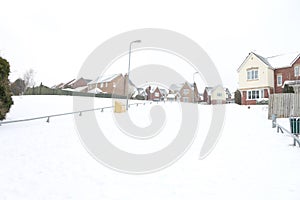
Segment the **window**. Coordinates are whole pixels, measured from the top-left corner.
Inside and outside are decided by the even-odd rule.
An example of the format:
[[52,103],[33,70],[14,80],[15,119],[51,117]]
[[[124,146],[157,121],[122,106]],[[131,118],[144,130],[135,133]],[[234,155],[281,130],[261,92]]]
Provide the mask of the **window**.
[[299,71],[300,66],[296,66],[295,65],[294,70],[295,77],[300,76],[300,69]]
[[258,80],[258,69],[253,69],[251,70],[247,70],[247,80]]
[[183,97],[183,102],[189,102],[189,98],[187,97]]
[[105,86],[106,87],[108,87],[108,83],[106,81]]
[[184,95],[188,95],[189,93],[189,89],[184,89],[183,92]]
[[260,98],[264,98],[264,90],[262,89],[261,91]]
[[278,74],[280,75],[277,75],[277,86],[281,86],[282,84],[282,74]]
[[114,81],[113,83],[113,87],[115,88],[116,87],[116,83]]
[[100,88],[103,88],[103,83],[101,83],[100,86]]
[[264,91],[263,89],[261,90],[251,90],[247,91],[247,99],[255,99],[264,98]]
[[155,92],[154,96],[157,97],[159,97],[159,93],[157,92]]
[[222,93],[218,92],[220,93],[217,93],[218,98],[219,97],[222,97]]

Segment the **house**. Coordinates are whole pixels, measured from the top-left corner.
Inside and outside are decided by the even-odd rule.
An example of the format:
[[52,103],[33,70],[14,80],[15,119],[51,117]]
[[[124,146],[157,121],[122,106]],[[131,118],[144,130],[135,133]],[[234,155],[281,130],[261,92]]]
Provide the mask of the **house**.
[[147,94],[145,90],[143,89],[145,88],[136,88],[134,92],[131,97],[133,99],[143,100],[147,99]]
[[176,94],[178,94],[178,97],[181,102],[199,102],[200,100],[200,99],[197,87],[195,83],[193,84],[187,83],[189,82],[183,82],[185,83],[176,84],[172,84],[170,87],[170,89],[171,93]]
[[176,94],[169,93],[168,95],[167,93],[167,101],[172,101],[170,102],[176,101],[177,101],[177,100],[179,96],[178,97],[179,94],[178,93]]
[[85,79],[82,77],[81,78],[73,80],[72,82],[68,83],[69,84],[64,87],[69,87],[73,89],[74,89],[87,86],[88,83],[92,81],[93,80]]
[[157,101],[161,101],[163,96],[160,89],[157,87],[152,87],[150,86],[146,88],[147,98],[147,100]]
[[213,87],[205,87],[203,94],[203,101],[208,104],[211,104],[211,93],[213,89]]
[[88,94],[89,93],[95,94],[106,93],[104,92],[100,89],[96,87],[90,90],[88,90]]
[[223,86],[216,86],[216,88],[215,86],[211,92],[211,103],[212,105],[221,104],[225,104],[226,102],[226,90],[229,90],[226,88],[221,87]]
[[[103,93],[119,95],[126,95],[127,93],[127,75],[123,76],[120,72],[119,74],[106,75],[98,76],[98,77],[87,84],[88,86],[88,91],[93,91],[99,93]],[[134,84],[130,81],[129,82],[129,93],[133,93],[135,88]],[[96,90],[94,89],[97,88]]]
[[81,86],[83,87],[78,87],[72,90],[75,92],[80,92],[87,93],[88,91],[88,86]]
[[235,103],[234,98],[232,98],[232,95],[228,88],[225,88],[225,91],[226,103],[234,103],[234,101]]
[[245,105],[252,104],[256,104],[257,101],[265,98],[269,98],[270,94],[277,93],[282,93],[285,84],[291,84],[291,81],[297,81],[300,75],[300,64],[299,53],[295,53],[285,54],[274,56],[268,57],[264,57],[253,52],[251,52],[246,58],[237,70],[239,79],[238,83],[242,98],[242,104]]
[[64,85],[64,83],[59,83],[59,84],[52,86],[51,89],[62,89]]
[[202,93],[198,93],[199,98],[199,102],[203,102],[204,96],[204,94]]
[[86,87],[87,85],[91,80],[87,79],[85,79],[81,77],[82,78],[76,79],[71,79],[73,80],[66,82],[68,83],[61,83],[52,87],[52,89],[69,89],[71,91],[75,91],[71,89],[81,88],[80,90],[82,91],[82,87]]
[[167,100],[168,91],[165,89],[161,88],[159,89],[161,94],[161,99],[162,101]]
[[231,93],[230,93],[228,88],[225,88],[221,86],[218,86],[214,87],[205,87],[205,89],[203,95],[204,101],[205,103],[214,105],[217,104],[224,104],[230,100],[231,98]]
[[68,82],[63,84],[61,87],[61,89],[71,88],[72,90],[71,84],[76,81],[76,79],[72,79],[72,80]]
[[290,53],[292,54],[287,54],[276,56],[275,56],[268,58],[268,60],[271,65],[274,69],[274,88],[275,93],[282,93],[285,85],[295,86],[296,85],[300,85],[298,81],[300,78],[300,54],[298,53]]

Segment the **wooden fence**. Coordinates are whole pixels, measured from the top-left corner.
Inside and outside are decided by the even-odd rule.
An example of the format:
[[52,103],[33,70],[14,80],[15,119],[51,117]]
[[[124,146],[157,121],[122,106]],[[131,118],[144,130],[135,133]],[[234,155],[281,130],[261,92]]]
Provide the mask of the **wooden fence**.
[[274,94],[270,95],[269,101],[268,112],[268,119],[271,119],[273,113],[274,114],[275,114],[277,118],[287,118],[293,116],[300,116],[300,94],[288,93],[284,93],[280,94]]

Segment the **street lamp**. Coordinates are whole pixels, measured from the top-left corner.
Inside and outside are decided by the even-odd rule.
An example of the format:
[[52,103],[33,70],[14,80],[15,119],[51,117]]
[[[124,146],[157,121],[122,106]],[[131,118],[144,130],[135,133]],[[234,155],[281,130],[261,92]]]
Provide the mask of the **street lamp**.
[[195,103],[195,87],[196,85],[195,80],[194,76],[195,78],[195,74],[199,74],[199,72],[195,72],[193,75],[193,82],[194,86],[193,97],[193,103]]
[[136,41],[131,41],[129,47],[129,62],[128,66],[127,81],[127,93],[126,106],[126,110],[128,110],[128,98],[129,94],[128,96],[129,92],[129,79],[130,71],[130,67],[131,61],[130,63],[131,59],[131,48],[133,43],[141,43],[141,40],[134,40]]

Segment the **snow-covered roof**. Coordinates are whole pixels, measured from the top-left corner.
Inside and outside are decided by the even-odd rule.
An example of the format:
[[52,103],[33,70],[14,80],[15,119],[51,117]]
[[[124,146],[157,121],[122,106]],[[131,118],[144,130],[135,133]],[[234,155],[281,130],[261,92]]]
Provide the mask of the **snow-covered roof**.
[[63,88],[62,90],[66,91],[70,91],[73,92],[75,90],[71,88]]
[[268,57],[266,58],[268,62],[269,62],[271,67],[276,68],[274,69],[279,68],[290,67],[293,63],[295,59],[299,56],[299,52],[295,52],[293,53],[284,54]]
[[271,65],[267,59],[267,58],[264,57],[256,53],[252,52],[251,53],[253,54],[257,57],[263,62],[267,65],[270,66],[271,66]]
[[170,90],[174,91],[178,91],[183,87],[184,83],[181,83],[177,84],[173,84],[170,86]]
[[214,87],[205,87],[205,91],[206,90],[208,95],[211,95],[212,90],[213,92]]
[[188,83],[187,84],[192,90],[194,87],[194,85],[190,83],[186,82],[184,82],[184,83],[173,84],[170,86],[170,90],[175,91],[180,91],[180,90],[184,85],[186,83]]
[[71,85],[77,81],[79,79],[73,79],[73,80],[67,83],[66,85]]
[[174,98],[175,99],[177,95],[178,94],[167,94],[167,98]]
[[283,89],[285,85],[300,85],[300,80],[287,80],[285,81],[284,82],[284,83],[282,87]]
[[64,83],[60,83],[60,84],[54,86],[51,88],[60,89],[64,86]]
[[74,89],[74,91],[79,92],[81,92],[85,90],[88,86],[81,86],[83,87],[78,87]]
[[120,72],[119,74],[107,75],[99,76],[95,79],[92,81],[88,83],[88,85],[93,84],[107,82],[109,82],[116,78],[116,77],[121,75]]
[[243,62],[239,67],[237,71],[239,72],[241,68],[244,64],[249,59],[250,55],[254,55],[264,63],[272,69],[275,69],[289,67],[300,57],[300,53],[299,51],[297,52],[287,53],[278,55],[265,57],[258,54],[259,53],[250,52],[246,59]]
[[168,94],[168,91],[165,89],[161,88],[159,89],[161,94],[166,95]]
[[205,87],[205,91],[206,90],[208,95],[211,95],[212,92],[218,88],[221,88],[219,87],[223,88],[223,89],[226,94],[230,94],[231,96],[231,94],[228,88],[224,87],[223,87],[220,85],[213,87]]
[[140,93],[145,92],[144,88],[136,88],[136,90]]
[[88,93],[90,93],[97,94],[102,93],[104,92],[100,89],[96,87],[96,88],[93,89],[88,91]]
[[150,93],[154,93],[154,91],[155,91],[157,87],[151,87],[150,92]]
[[63,88],[69,86],[76,81],[76,79],[72,79],[72,80],[62,85],[61,88]]
[[144,89],[142,88],[135,88],[133,93],[132,96],[132,97],[136,97],[138,95],[147,96],[147,95]]

